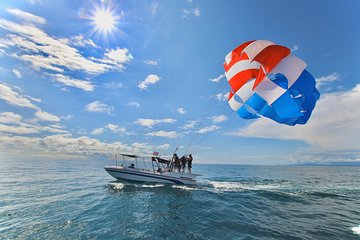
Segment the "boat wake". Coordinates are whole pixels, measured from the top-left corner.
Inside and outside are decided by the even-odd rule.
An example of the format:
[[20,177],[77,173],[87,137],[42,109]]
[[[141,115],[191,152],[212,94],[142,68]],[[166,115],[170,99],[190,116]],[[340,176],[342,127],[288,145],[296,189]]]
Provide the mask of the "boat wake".
[[251,191],[266,191],[271,190],[278,189],[282,186],[275,184],[257,184],[253,183],[249,184],[250,183],[234,182],[226,182],[214,181],[210,181],[209,184],[213,186],[214,190],[220,192],[232,192]]
[[352,230],[354,234],[360,235],[360,225],[357,227],[352,227],[351,230]]

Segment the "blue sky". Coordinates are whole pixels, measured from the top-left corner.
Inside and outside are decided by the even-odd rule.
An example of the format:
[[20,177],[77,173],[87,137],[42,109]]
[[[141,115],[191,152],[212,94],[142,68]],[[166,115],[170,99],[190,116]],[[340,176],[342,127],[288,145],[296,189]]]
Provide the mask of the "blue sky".
[[[305,162],[344,161],[360,161],[360,109],[357,104],[360,100],[359,68],[360,42],[360,20],[358,16],[360,5],[357,1],[143,1],[60,1],[30,0],[26,1],[0,1],[0,158],[92,158],[119,152],[144,154],[156,151],[170,155],[177,146],[181,155],[190,144],[195,160],[200,162],[252,164],[277,164]],[[291,127],[274,123],[265,119],[245,120],[238,117],[224,100],[229,89],[224,73],[223,64],[225,55],[240,44],[253,39],[265,39],[291,48],[293,53],[307,63],[307,70],[316,78],[321,97],[307,125]],[[114,22],[110,30],[99,29],[99,24],[95,19],[100,10],[112,13]]]

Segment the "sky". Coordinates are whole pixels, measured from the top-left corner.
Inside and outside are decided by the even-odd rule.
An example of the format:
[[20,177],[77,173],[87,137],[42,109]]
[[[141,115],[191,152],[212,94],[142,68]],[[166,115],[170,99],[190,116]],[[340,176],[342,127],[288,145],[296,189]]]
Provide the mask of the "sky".
[[[0,159],[70,159],[111,158],[114,153],[147,154],[157,151],[164,156],[171,155],[178,146],[180,155],[191,152],[194,157],[194,162],[228,164],[288,164],[314,162],[360,162],[360,78],[358,57],[360,53],[360,2],[356,0],[338,1],[282,1],[278,0],[232,1],[179,0],[169,1],[108,1],[72,1],[38,0],[10,1],[2,0],[0,7]],[[225,56],[242,42],[263,39],[291,48],[293,54],[307,63],[307,70],[317,79],[317,88],[321,94],[310,120],[304,125],[288,126],[265,119],[246,120],[239,117],[226,102],[229,86],[225,77],[223,65]]]

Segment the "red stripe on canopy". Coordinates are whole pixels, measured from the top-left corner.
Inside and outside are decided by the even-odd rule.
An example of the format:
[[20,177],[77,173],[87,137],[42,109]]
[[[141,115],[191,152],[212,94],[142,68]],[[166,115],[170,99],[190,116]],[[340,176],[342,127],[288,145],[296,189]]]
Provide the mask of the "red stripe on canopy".
[[242,71],[233,76],[229,81],[229,83],[234,92],[236,92],[249,80],[253,78],[257,77],[259,69],[248,69],[243,71]]
[[281,60],[290,54],[290,49],[286,47],[278,45],[270,45],[260,52],[253,60],[259,62],[264,68],[266,74],[270,72]]
[[244,59],[248,59],[248,56],[245,54],[243,57],[242,51],[249,45],[254,42],[256,41],[254,40],[243,43],[243,44],[240,45],[232,51],[232,58],[228,65],[225,61],[224,65],[225,71],[228,71],[231,67],[232,66],[237,62]]

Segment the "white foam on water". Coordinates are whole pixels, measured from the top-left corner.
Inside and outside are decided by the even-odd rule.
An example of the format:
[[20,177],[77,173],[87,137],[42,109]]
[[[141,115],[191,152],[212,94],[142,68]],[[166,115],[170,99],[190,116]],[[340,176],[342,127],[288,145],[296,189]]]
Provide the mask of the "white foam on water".
[[115,183],[110,183],[111,188],[114,190],[121,190],[126,186],[122,183],[114,182]]
[[351,230],[352,230],[354,234],[360,235],[360,225],[357,227],[352,227]]
[[198,190],[202,190],[196,187],[192,187],[183,185],[173,185],[172,188],[182,189],[185,190],[191,191]]
[[158,184],[152,185],[146,184],[148,185],[145,184],[143,185],[141,185],[141,187],[148,188],[153,188],[162,187],[165,185],[163,184]]
[[214,181],[210,181],[209,184],[211,184],[214,188],[214,189],[218,191],[231,192],[250,191],[270,190],[278,189],[281,185],[261,184],[246,184],[239,182],[224,182]]

